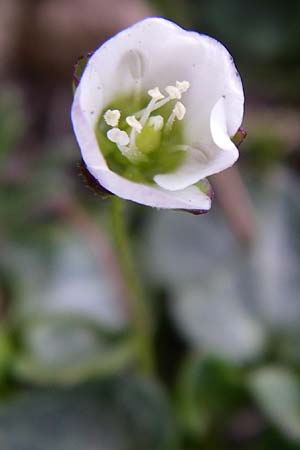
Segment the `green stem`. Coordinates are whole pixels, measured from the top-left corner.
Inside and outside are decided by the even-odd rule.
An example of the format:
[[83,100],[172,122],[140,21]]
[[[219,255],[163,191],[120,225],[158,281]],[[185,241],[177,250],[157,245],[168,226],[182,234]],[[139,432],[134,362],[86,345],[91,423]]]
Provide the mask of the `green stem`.
[[111,233],[123,275],[124,281],[127,288],[129,304],[133,327],[140,344],[140,363],[143,370],[147,373],[151,373],[153,369],[152,323],[151,316],[138,274],[136,271],[131,249],[130,241],[124,215],[124,210],[125,202],[114,195],[111,200],[110,217],[111,215]]

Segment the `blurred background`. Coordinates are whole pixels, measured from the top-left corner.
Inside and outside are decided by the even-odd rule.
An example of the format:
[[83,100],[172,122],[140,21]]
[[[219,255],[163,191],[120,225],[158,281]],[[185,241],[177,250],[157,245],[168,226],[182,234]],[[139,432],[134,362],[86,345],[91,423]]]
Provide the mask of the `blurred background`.
[[[109,0],[0,0],[0,421],[0,450],[238,450],[300,449],[300,17],[300,0],[271,1],[209,0]],[[75,61],[119,30],[148,15],[163,15],[185,27],[209,34],[220,40],[230,49],[242,77],[246,94],[245,128],[248,134],[240,149],[241,155],[238,167],[212,178],[216,196],[212,211],[200,217],[181,212],[152,210],[132,203],[127,205],[126,212],[141,282],[145,288],[153,327],[155,374],[150,376],[142,372],[137,363],[138,342],[134,335],[127,293],[110,233],[109,200],[103,200],[88,189],[80,175],[79,152],[71,131],[69,112],[72,99],[72,72]]]

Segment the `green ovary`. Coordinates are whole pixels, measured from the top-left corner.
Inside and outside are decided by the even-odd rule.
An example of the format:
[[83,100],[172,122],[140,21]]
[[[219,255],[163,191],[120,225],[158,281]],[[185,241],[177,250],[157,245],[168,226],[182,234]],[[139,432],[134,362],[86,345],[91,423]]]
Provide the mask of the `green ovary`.
[[[106,160],[108,166],[111,170],[132,181],[152,184],[154,175],[172,172],[178,168],[184,160],[186,152],[177,147],[184,144],[183,139],[183,132],[181,122],[175,121],[170,132],[166,133],[163,128],[160,130],[155,130],[153,126],[146,123],[140,133],[136,133],[135,142],[135,146],[138,154],[137,158],[129,159],[121,153],[117,145],[108,139],[107,133],[112,127],[105,122],[103,115],[108,110],[113,110],[117,109],[122,113],[118,125],[119,130],[126,131],[130,137],[131,128],[126,121],[126,117],[132,115],[146,107],[150,99],[146,96],[138,101],[131,95],[118,97],[103,109],[96,123],[95,131],[99,147]],[[170,102],[157,110],[151,115],[159,115],[163,117],[165,125],[171,113],[175,103]]]

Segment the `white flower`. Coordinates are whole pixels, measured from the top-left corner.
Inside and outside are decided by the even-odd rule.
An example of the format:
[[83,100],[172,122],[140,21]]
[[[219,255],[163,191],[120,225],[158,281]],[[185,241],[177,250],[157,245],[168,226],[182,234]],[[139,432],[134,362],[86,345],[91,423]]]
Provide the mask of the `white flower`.
[[143,204],[161,208],[196,210],[209,210],[211,202],[209,185],[205,178],[231,166],[238,159],[238,151],[231,139],[240,127],[242,119],[244,98],[242,84],[230,54],[222,44],[210,37],[185,30],[171,22],[161,18],[148,18],[115,35],[97,49],[90,58],[75,92],[72,108],[72,119],[74,131],[87,169],[103,187],[117,196]]

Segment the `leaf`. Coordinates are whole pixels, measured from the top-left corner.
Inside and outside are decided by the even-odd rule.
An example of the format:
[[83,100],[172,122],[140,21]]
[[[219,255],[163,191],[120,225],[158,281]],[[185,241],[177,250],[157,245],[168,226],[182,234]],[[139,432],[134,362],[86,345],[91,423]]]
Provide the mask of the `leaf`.
[[16,320],[23,320],[56,316],[76,316],[96,322],[103,328],[119,331],[127,327],[128,323],[121,293],[119,287],[100,252],[93,247],[95,241],[89,241],[87,236],[73,231],[69,228],[57,227],[54,232],[46,249],[41,248],[39,251],[26,247],[18,249],[7,258],[19,276],[20,285],[20,294],[14,311]]
[[105,382],[89,384],[75,388],[59,389],[48,388],[38,389],[30,389],[0,405],[0,436],[1,448],[7,450],[134,450],[138,449],[153,450],[173,450],[176,432],[167,400],[158,386],[146,379],[131,377],[119,377]]
[[90,52],[85,55],[80,57],[79,57],[74,67],[73,74],[73,92],[78,85],[80,81],[81,76],[90,57],[92,56],[93,52]]
[[222,423],[235,405],[242,399],[241,386],[241,374],[238,368],[231,364],[222,360],[210,357],[194,357],[187,360],[183,366],[178,380],[177,391],[177,411],[184,428],[196,436],[201,436],[208,432],[211,426],[221,419]]
[[300,441],[300,377],[288,369],[282,367],[268,366],[257,370],[251,373],[248,379],[248,386],[258,404],[266,416],[277,426],[279,430],[290,438]]
[[225,267],[219,271],[215,269],[211,275],[202,280],[183,284],[173,293],[173,298],[170,302],[171,313],[181,333],[194,349],[204,351],[205,353],[225,358],[230,361],[243,363],[257,358],[265,348],[265,334],[262,325],[255,318],[243,303],[238,287],[232,277],[233,273],[232,268]]
[[300,316],[300,262],[299,258],[300,238],[299,232],[300,220],[299,198],[300,190],[299,180],[288,171],[281,167],[269,173],[264,182],[257,185],[256,204],[259,213],[257,219],[257,234],[252,250],[252,262],[253,272],[256,282],[256,294],[253,298],[253,303],[258,315],[271,327],[287,334],[299,330]]
[[21,92],[9,85],[2,85],[0,97],[0,161],[2,165],[5,159],[13,149],[14,146],[24,130],[26,125],[26,122],[24,108],[22,103]]
[[164,283],[172,286],[201,277],[206,277],[215,266],[222,267],[235,260],[238,255],[239,248],[233,237],[226,226],[224,218],[215,208],[200,217],[173,211],[162,211],[151,214],[141,241],[143,245],[141,259],[144,263],[148,275],[157,283]]
[[21,327],[20,335],[23,349],[15,358],[14,371],[17,377],[31,382],[40,383],[72,384],[114,374],[133,364],[135,360],[137,351],[137,341],[122,334],[118,337],[103,331],[96,322],[89,321],[74,317],[65,318],[61,316],[42,320],[30,321],[25,326]]

